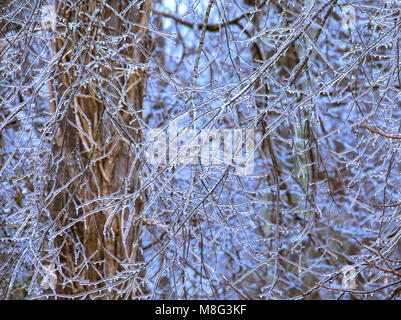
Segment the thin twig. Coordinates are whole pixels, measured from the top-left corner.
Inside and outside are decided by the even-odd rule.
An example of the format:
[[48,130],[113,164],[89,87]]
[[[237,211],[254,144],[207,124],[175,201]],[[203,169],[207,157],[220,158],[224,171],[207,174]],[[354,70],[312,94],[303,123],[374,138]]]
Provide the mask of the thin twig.
[[231,283],[224,275],[220,273],[220,275],[227,283],[239,296],[246,300],[251,300],[243,294],[231,284]]
[[373,133],[375,133],[387,138],[394,139],[396,139],[401,140],[401,137],[399,136],[394,136],[388,135],[379,131],[375,129],[373,129],[367,126],[368,125],[363,125],[363,127],[364,127]]

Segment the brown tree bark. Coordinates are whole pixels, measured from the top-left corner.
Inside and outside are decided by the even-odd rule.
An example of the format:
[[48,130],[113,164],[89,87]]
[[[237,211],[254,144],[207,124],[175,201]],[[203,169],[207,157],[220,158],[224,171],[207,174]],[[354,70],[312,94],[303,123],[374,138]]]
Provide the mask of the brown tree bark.
[[[150,47],[149,34],[143,26],[147,26],[150,9],[150,0],[138,1],[139,6],[130,5],[130,1],[117,0],[107,1],[107,5],[95,0],[79,1],[73,7],[68,0],[55,2],[55,10],[58,18],[56,36],[52,46],[54,57],[59,57],[54,72],[54,77],[49,86],[53,96],[50,100],[50,110],[54,117],[55,128],[54,161],[51,168],[56,179],[49,184],[49,190],[56,193],[49,207],[60,235],[55,238],[59,251],[59,260],[62,272],[58,274],[57,293],[81,295],[87,298],[118,298],[129,291],[130,298],[141,295],[140,277],[112,278],[126,270],[125,266],[143,260],[140,249],[141,217],[144,205],[144,194],[133,196],[142,184],[139,175],[141,163],[138,154],[142,140],[142,108],[145,91],[146,72],[133,66],[146,63]],[[105,290],[113,286],[111,291]]]

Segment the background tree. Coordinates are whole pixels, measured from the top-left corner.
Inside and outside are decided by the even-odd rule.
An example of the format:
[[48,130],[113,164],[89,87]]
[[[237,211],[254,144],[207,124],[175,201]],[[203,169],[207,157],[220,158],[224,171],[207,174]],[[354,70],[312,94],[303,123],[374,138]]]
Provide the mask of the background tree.
[[[51,168],[56,178],[49,183],[49,194],[52,194],[50,209],[58,230],[66,230],[56,239],[60,252],[58,264],[65,276],[71,279],[65,290],[72,294],[84,290],[80,282],[87,280],[93,285],[93,289],[103,289],[105,279],[109,279],[107,285],[109,298],[113,277],[123,270],[123,263],[134,263],[142,259],[140,251],[140,224],[137,220],[141,216],[143,207],[143,194],[132,198],[130,202],[111,200],[110,196],[122,196],[140,189],[141,179],[139,174],[140,160],[137,156],[143,136],[142,111],[146,77],[145,66],[150,48],[149,33],[145,30],[150,12],[150,0],[133,5],[127,1],[110,1],[103,3],[96,1],[85,1],[75,5],[60,1],[55,3],[54,10],[59,20],[65,24],[57,27],[56,38],[52,45],[53,53],[59,60],[55,66],[49,92],[55,95],[50,98],[50,110],[55,118],[55,143]],[[138,289],[138,282],[130,283],[135,296]],[[73,228],[63,229],[73,222]],[[97,290],[95,295],[103,295],[102,291]]]

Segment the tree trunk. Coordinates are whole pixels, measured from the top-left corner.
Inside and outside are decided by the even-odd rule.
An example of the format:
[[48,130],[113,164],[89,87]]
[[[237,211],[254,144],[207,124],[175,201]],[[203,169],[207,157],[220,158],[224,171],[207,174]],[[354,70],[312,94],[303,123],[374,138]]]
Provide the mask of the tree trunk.
[[141,158],[137,157],[142,139],[142,110],[146,73],[141,67],[146,63],[150,45],[148,30],[139,26],[147,24],[150,10],[150,0],[141,2],[139,7],[131,1],[115,0],[107,1],[107,5],[96,0],[88,0],[71,7],[68,1],[56,1],[55,10],[57,17],[56,38],[52,44],[53,56],[59,57],[54,72],[54,77],[49,86],[53,96],[50,102],[50,110],[54,115],[55,130],[52,175],[57,178],[48,185],[55,195],[49,207],[58,231],[64,230],[56,239],[56,245],[59,249],[60,270],[56,292],[70,295],[74,294],[89,298],[101,298],[138,297],[141,293],[140,276],[122,276],[128,263],[132,266],[143,259],[140,251],[141,231],[140,224],[144,203],[144,194],[134,194],[141,186],[140,172]]

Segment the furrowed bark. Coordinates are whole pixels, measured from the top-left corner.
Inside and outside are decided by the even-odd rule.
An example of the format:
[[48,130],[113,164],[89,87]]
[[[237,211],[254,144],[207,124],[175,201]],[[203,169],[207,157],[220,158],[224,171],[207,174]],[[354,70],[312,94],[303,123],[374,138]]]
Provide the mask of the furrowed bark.
[[[142,121],[142,108],[145,91],[146,72],[140,66],[146,63],[150,47],[149,34],[145,28],[150,10],[150,0],[138,2],[139,6],[130,5],[130,1],[107,1],[107,5],[97,0],[79,1],[74,7],[65,1],[56,1],[55,8],[58,17],[56,35],[52,46],[53,56],[59,56],[49,88],[53,96],[50,102],[50,111],[54,115],[55,133],[53,152],[54,163],[50,167],[57,179],[48,185],[50,192],[60,190],[49,205],[57,230],[67,229],[55,239],[59,250],[59,260],[62,272],[58,277],[57,293],[76,294],[91,298],[119,298],[129,284],[132,288],[131,297],[139,296],[141,292],[139,275],[123,280],[114,277],[124,271],[124,264],[142,261],[140,246],[140,224],[144,203],[144,193],[130,202],[121,200],[122,196],[136,191],[141,187],[140,170],[141,162],[137,154],[143,138]],[[112,47],[112,51],[107,51],[107,47]]]

